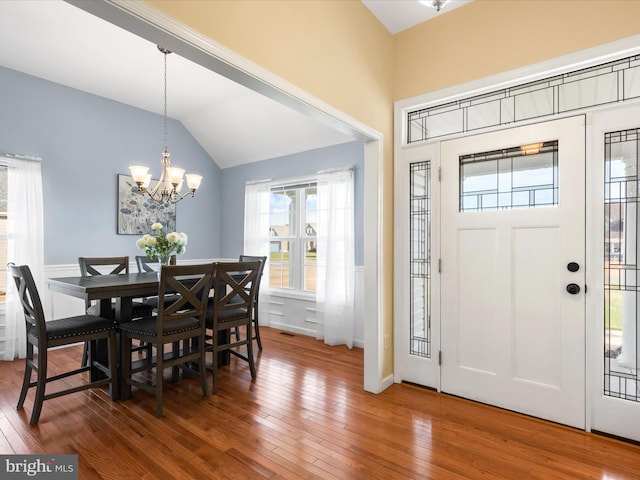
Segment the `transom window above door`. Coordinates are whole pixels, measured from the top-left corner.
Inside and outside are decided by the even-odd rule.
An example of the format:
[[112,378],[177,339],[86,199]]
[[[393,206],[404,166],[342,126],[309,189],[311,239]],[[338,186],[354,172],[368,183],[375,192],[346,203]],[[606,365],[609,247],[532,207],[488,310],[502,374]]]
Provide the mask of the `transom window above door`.
[[469,212],[523,208],[533,208],[553,206],[558,204],[558,141],[546,141],[499,150],[470,154],[459,157],[460,181],[460,197],[459,212]]

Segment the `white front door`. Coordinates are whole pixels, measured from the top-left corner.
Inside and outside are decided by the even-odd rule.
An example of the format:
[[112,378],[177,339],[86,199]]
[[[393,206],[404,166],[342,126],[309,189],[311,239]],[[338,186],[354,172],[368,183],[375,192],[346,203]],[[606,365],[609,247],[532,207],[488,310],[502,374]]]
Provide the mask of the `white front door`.
[[[442,172],[441,191],[441,348],[442,352],[441,391],[580,428],[585,428],[585,123],[583,115],[569,118],[442,142],[440,156]],[[557,153],[536,153],[535,149],[551,150],[557,141]],[[533,145],[526,148],[528,155],[518,154],[518,147]]]

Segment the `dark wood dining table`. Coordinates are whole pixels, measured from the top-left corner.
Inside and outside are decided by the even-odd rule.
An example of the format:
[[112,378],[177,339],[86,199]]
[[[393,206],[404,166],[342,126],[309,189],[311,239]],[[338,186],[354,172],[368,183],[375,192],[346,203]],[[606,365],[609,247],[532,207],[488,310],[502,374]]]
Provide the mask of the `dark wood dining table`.
[[159,283],[157,273],[153,272],[116,274],[106,275],[80,276],[47,279],[50,290],[85,300],[98,300],[100,305],[100,315],[108,319],[113,315],[111,305],[115,299],[115,318],[118,323],[131,319],[133,299],[148,296],[157,295]]
[[[85,300],[98,301],[100,305],[100,316],[111,319],[114,315],[111,305],[115,299],[115,322],[120,323],[128,321],[132,318],[132,309],[133,299],[158,294],[159,282],[157,272],[118,274],[53,278],[47,280],[49,290]],[[96,354],[99,360],[106,362],[108,355],[106,345],[98,344]],[[91,378],[97,378],[104,374],[97,369],[91,369]],[[224,358],[219,358],[220,364],[228,364],[230,355],[226,354]],[[122,388],[122,378],[120,384]]]

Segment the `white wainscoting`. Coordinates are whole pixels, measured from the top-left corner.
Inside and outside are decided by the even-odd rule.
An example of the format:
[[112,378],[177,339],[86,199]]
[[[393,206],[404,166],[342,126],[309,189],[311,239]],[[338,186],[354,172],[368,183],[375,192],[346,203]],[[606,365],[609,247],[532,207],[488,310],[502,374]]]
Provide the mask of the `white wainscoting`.
[[[272,294],[267,305],[261,304],[261,312],[268,311],[260,316],[261,324],[303,335],[315,336],[316,330],[316,308],[315,299],[306,297],[280,294]],[[64,294],[50,291],[46,285],[46,279],[50,278],[76,276],[80,275],[78,264],[45,266],[45,285],[41,295],[44,309],[48,319],[54,319],[84,314],[84,301]],[[355,267],[355,319],[354,346],[364,348],[364,320],[363,316],[364,308],[363,288],[364,282],[364,267]],[[179,264],[197,264],[230,259],[199,259],[197,260],[180,260]],[[138,271],[133,261],[130,265],[130,272]]]
[[[298,297],[275,296],[270,297],[269,305],[261,305],[261,311],[268,311],[267,315],[261,314],[261,324],[303,335],[315,337],[316,327],[316,308],[315,301],[311,299],[302,299]],[[47,278],[71,277],[80,275],[79,265],[75,264],[47,265],[44,268],[45,284],[38,287],[45,314],[49,320],[84,314],[84,300],[76,298],[49,290],[46,282]],[[356,267],[355,274],[355,321],[354,346],[364,348],[364,298],[363,294],[364,276],[364,267]],[[198,259],[196,260],[179,260],[180,264],[196,264],[227,260],[231,262],[235,259]],[[0,308],[0,339],[4,337],[4,308]],[[130,262],[130,272],[138,271],[135,262]],[[0,352],[4,347],[4,342],[0,340]]]
[[[65,265],[46,265],[44,269],[45,285],[40,293],[43,306],[47,319],[56,319],[76,315],[80,315],[84,313],[84,300],[75,298],[70,296],[49,290],[46,281],[49,278],[67,277],[80,275],[80,270],[78,264],[67,264]],[[216,261],[237,261],[237,259],[221,258],[213,259],[191,259],[187,260],[179,259],[179,264],[190,265],[209,263]],[[130,257],[129,272],[138,272],[136,262],[130,260],[134,257]]]
[[[80,275],[80,270],[78,264],[56,265],[45,265],[44,271],[45,281],[44,289],[40,293],[46,318],[49,320],[62,318],[70,316],[81,315],[85,313],[85,305],[84,300],[60,293],[49,290],[47,280],[50,278],[71,277]],[[135,263],[130,266],[130,271],[137,271]]]
[[[260,324],[307,336],[316,336],[317,309],[315,299],[308,296],[275,292],[271,292],[267,300],[261,306]],[[355,314],[354,337],[354,346],[364,348],[364,297],[363,293],[364,281],[364,268],[360,266],[355,268]],[[267,314],[261,313],[266,311]]]

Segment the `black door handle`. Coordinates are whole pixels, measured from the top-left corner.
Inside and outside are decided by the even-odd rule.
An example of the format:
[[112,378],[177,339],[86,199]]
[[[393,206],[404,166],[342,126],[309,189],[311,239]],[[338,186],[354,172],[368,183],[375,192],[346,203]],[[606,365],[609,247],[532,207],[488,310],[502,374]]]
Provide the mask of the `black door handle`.
[[573,295],[578,294],[580,291],[580,286],[574,283],[571,283],[566,286],[566,288],[567,292]]
[[578,271],[580,267],[578,263],[574,262],[571,262],[567,264],[567,267],[568,271],[572,272],[576,272]]

